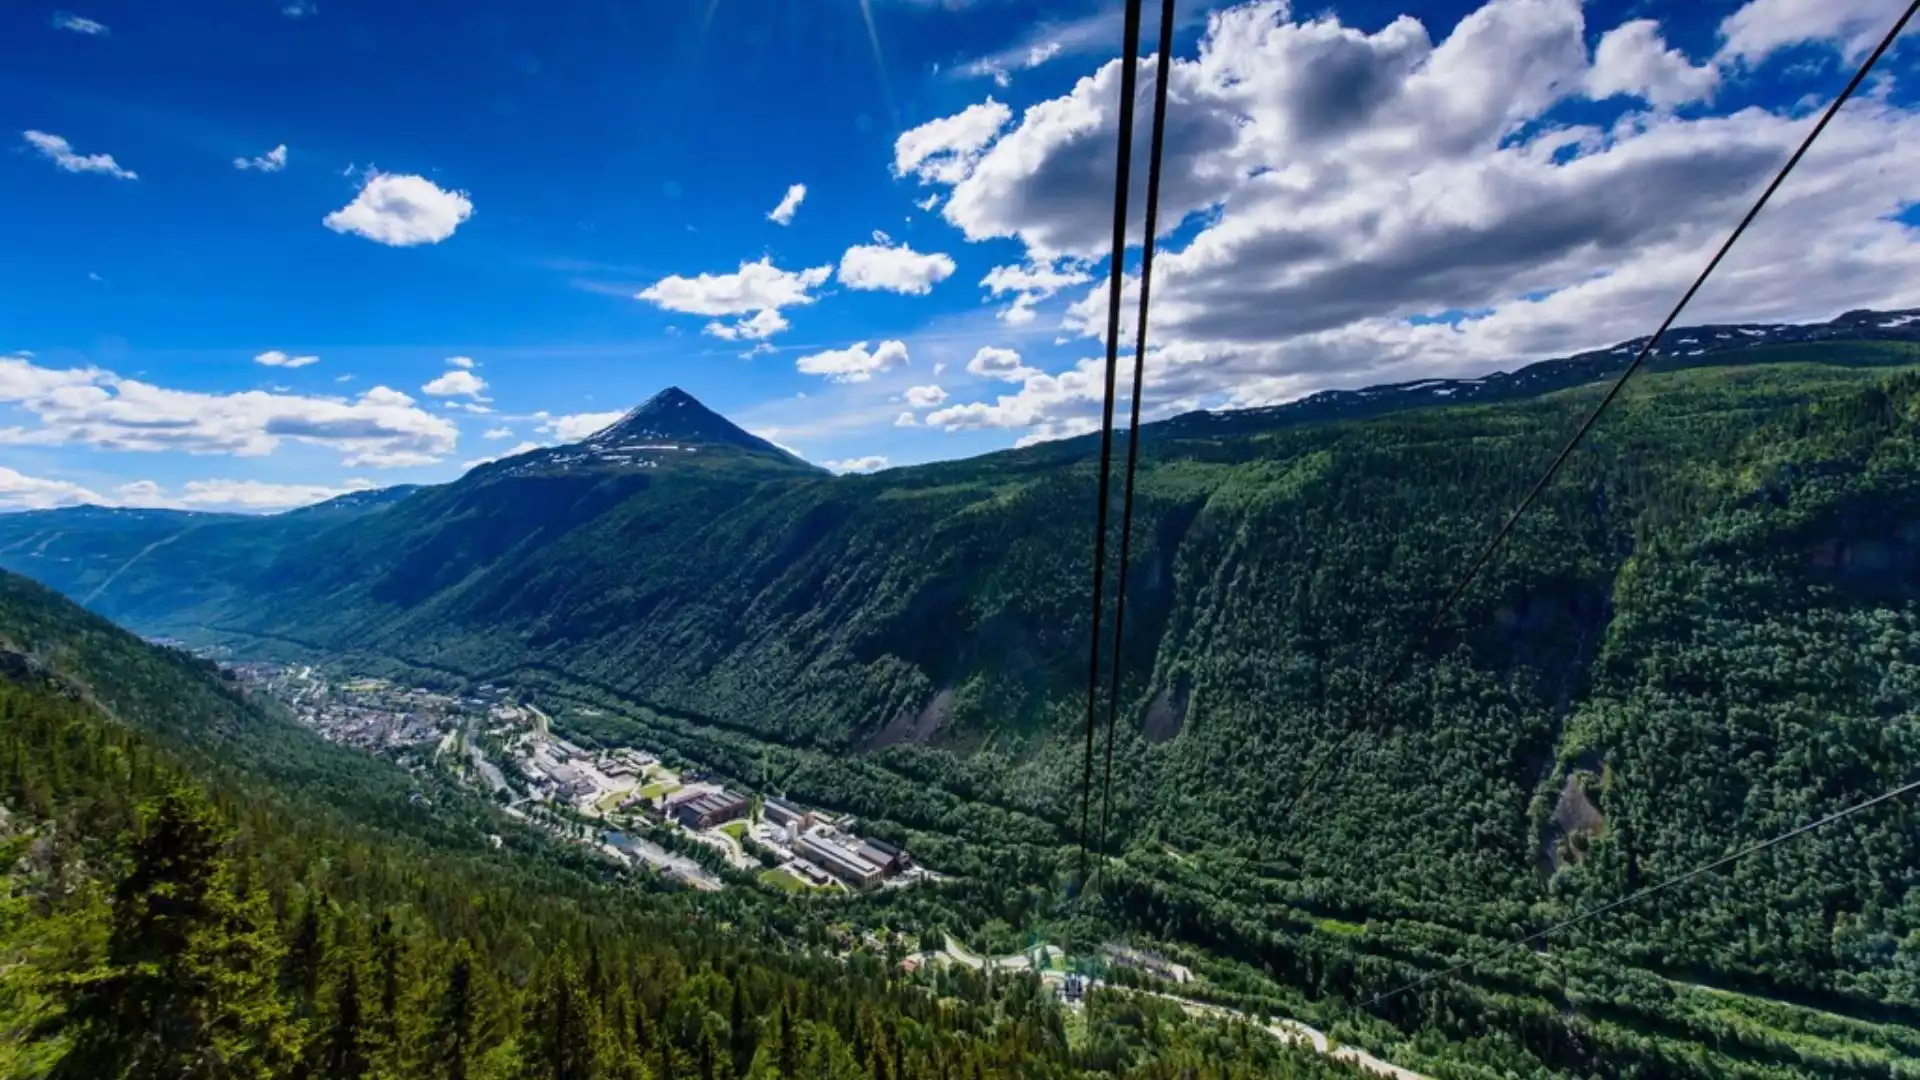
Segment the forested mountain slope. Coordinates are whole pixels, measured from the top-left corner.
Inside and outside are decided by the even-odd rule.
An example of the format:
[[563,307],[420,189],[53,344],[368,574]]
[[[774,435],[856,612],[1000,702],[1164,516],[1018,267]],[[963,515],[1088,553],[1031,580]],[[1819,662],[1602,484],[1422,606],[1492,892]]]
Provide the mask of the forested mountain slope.
[[[1677,357],[1639,378],[1376,712],[1364,710],[1387,664],[1604,388],[1579,366],[1529,378],[1550,388],[1457,407],[1417,387],[1401,408],[1342,420],[1352,404],[1178,420],[1145,428],[1115,782],[1115,852],[1100,918],[1125,931],[1194,942],[1318,998],[1374,991],[1920,776],[1920,352],[1911,343],[1834,337]],[[991,885],[976,898],[1015,924],[1073,863],[1093,461],[1080,439],[966,461],[834,479],[766,456],[706,454],[693,469],[605,460],[529,470],[513,458],[358,519],[259,547],[249,572],[212,591],[149,558],[100,590],[98,566],[56,583],[141,626],[451,681],[504,681],[603,713],[582,727],[611,738],[630,722],[743,778],[768,773],[797,796],[852,810]],[[1386,1009],[1399,1031],[1471,1039],[1504,1069],[1641,1075],[1890,1076],[1920,1017],[1920,817],[1893,805],[1557,937],[1552,952],[1510,954]],[[1831,1011],[1787,1024],[1774,1004],[1677,1003],[1696,982]],[[1720,1038],[1728,1058],[1682,1066],[1686,1046]],[[1882,1048],[1860,1055],[1826,1043],[1836,1024]],[[642,702],[675,714],[622,718]]]
[[142,612],[186,612],[225,601],[271,562],[283,548],[330,528],[384,509],[419,490],[410,485],[345,494],[322,503],[271,516],[88,506],[0,515],[0,566],[26,574],[109,616],[136,622]]
[[[408,781],[390,766],[330,746],[240,695],[200,662],[145,644],[38,587],[0,573],[0,1076],[12,1080],[162,1080],[638,1080],[760,1078],[1060,1077],[1111,1074],[1307,1078],[1352,1075],[1307,1051],[1190,1018],[1175,1005],[1098,994],[1087,1006],[1096,1033],[1068,1042],[1062,1012],[1032,977],[988,980],[963,969],[909,981],[877,956],[804,950],[750,908],[711,913],[608,880],[610,872],[539,849],[465,850],[429,822],[396,817],[388,794]],[[295,760],[349,762],[359,788],[350,792],[288,767]]]

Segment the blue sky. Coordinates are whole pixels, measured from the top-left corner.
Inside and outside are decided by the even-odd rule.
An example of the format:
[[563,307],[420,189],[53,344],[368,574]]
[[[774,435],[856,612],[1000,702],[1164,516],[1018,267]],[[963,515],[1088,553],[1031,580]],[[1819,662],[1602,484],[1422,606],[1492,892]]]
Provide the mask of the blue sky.
[[[0,506],[101,501],[265,510],[360,485],[449,480],[476,458],[573,435],[671,383],[818,462],[900,465],[1083,430],[1097,408],[1086,363],[1101,352],[1104,267],[1094,240],[1110,194],[1116,5],[1096,1],[1037,6],[1005,0],[687,0],[592,5],[261,2],[8,4],[0,20],[0,471]],[[1879,0],[1777,0],[1666,6],[1499,0],[1484,5],[1278,4],[1183,6],[1170,132],[1165,276],[1157,275],[1149,412],[1280,400],[1327,386],[1480,370],[1643,333],[1677,266],[1715,239],[1859,51],[1900,5]],[[1911,47],[1905,48],[1790,204],[1737,288],[1702,297],[1704,316],[1804,319],[1914,295]],[[1793,253],[1818,287],[1768,270],[1767,243]],[[795,184],[806,189],[784,225],[770,216]],[[1836,201],[1858,220],[1835,233]]]

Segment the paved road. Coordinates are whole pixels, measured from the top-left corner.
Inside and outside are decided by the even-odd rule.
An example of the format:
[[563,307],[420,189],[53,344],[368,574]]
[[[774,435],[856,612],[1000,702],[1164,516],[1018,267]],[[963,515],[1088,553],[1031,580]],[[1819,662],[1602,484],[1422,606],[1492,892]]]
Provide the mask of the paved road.
[[[1031,968],[1033,952],[1038,950],[1030,950],[989,960],[972,952],[950,935],[945,935],[945,948],[934,956],[944,956],[964,966],[977,970],[989,964],[1000,970],[1026,970]],[[1045,950],[1049,964],[1054,956],[1062,954],[1060,950],[1050,944],[1036,947]]]
[[602,844],[604,849],[629,859],[639,861],[704,891],[719,891],[725,884],[691,859],[673,853],[641,837],[627,835],[623,845]]
[[693,838],[723,850],[733,868],[743,870],[754,870],[760,867],[759,862],[747,854],[741,844],[732,836],[718,829],[701,832],[688,832]]
[[470,759],[489,787],[490,791],[497,791],[509,786],[501,770],[486,757],[484,753],[476,743],[469,741],[468,750]]
[[1427,1076],[1392,1064],[1353,1046],[1333,1047],[1327,1036],[1319,1030],[1293,1019],[1282,1019],[1267,1025],[1261,1025],[1257,1019],[1239,1011],[1212,1004],[1152,991],[1134,991],[1178,1003],[1190,1013],[1242,1021],[1262,1028],[1283,1042],[1310,1046],[1318,1053],[1352,1065],[1363,1071],[1392,1080],[1432,1080]]
[[[1283,1042],[1309,1046],[1319,1053],[1354,1066],[1362,1071],[1391,1080],[1432,1080],[1426,1076],[1398,1066],[1351,1046],[1335,1047],[1324,1033],[1297,1020],[1283,1019],[1264,1025],[1254,1016],[1226,1007],[1165,993],[1104,985],[1106,989],[1143,994],[1174,1002],[1190,1013],[1219,1019],[1241,1021],[1262,1029]],[[990,960],[972,952],[948,934],[943,949],[924,958],[944,958],[976,970],[989,964],[1001,970],[1025,970],[1031,967],[1031,951]],[[1064,982],[1064,973],[1048,970],[1041,973],[1042,978],[1050,983]],[[1049,945],[1049,958],[1059,950]]]

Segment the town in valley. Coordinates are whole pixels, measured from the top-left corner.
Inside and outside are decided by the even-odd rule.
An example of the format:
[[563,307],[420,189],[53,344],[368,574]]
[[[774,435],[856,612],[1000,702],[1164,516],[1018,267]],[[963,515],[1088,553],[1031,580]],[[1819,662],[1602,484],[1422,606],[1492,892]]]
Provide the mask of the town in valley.
[[[296,720],[330,741],[385,758],[411,773],[445,776],[516,818],[635,870],[659,874],[699,891],[720,891],[733,882],[754,881],[780,894],[824,898],[943,880],[944,874],[918,864],[905,848],[862,832],[856,818],[723,782],[698,766],[640,746],[585,747],[554,732],[552,716],[507,688],[487,684],[457,695],[371,677],[338,677],[310,664],[239,660],[215,650],[201,653],[250,693],[265,695],[283,704]],[[905,971],[930,963],[1035,973],[1061,1001],[1077,1009],[1103,974],[1126,968],[1171,989],[1196,981],[1192,970],[1160,954],[1112,942],[1078,961],[1045,941],[1004,957],[979,956],[949,935],[898,958]],[[1312,1041],[1319,1033],[1289,1021],[1271,1030],[1282,1039]],[[869,948],[883,949],[882,936],[870,931],[860,937]]]
[[696,889],[717,890],[726,886],[716,867],[725,865],[786,893],[817,894],[899,887],[940,878],[899,846],[861,833],[856,819],[723,783],[695,765],[671,763],[649,748],[629,746],[586,748],[553,732],[549,714],[500,687],[485,684],[461,696],[370,678],[335,679],[311,665],[232,661],[222,666],[243,686],[281,701],[299,721],[328,739],[391,759],[409,770],[436,770],[498,803],[509,814],[542,826],[567,840],[592,845],[613,859],[664,874]]

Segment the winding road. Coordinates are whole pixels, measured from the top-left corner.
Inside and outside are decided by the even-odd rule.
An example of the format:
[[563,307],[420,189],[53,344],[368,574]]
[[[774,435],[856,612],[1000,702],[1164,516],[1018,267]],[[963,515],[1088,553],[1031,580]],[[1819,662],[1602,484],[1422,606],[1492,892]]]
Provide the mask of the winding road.
[[[1151,996],[1175,1003],[1191,1014],[1217,1019],[1243,1022],[1264,1031],[1285,1043],[1308,1046],[1320,1054],[1353,1066],[1361,1071],[1390,1080],[1433,1080],[1427,1076],[1393,1064],[1356,1047],[1335,1045],[1324,1032],[1294,1019],[1281,1019],[1268,1024],[1249,1014],[1222,1006],[1161,992],[1106,985],[1106,989]],[[1032,950],[1003,957],[987,958],[972,952],[950,935],[946,935],[941,951],[923,954],[923,959],[944,959],[977,970],[990,965],[998,970],[1029,970],[1032,966]],[[1041,978],[1050,983],[1064,982],[1065,973],[1048,969],[1041,972]],[[1046,950],[1049,965],[1060,950],[1050,944],[1036,947]]]

